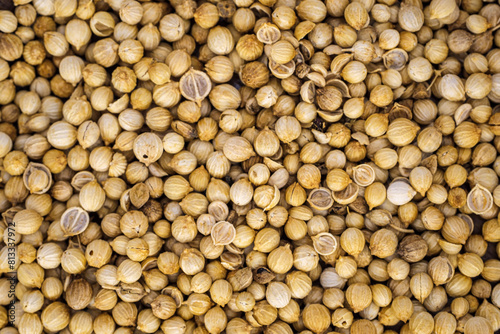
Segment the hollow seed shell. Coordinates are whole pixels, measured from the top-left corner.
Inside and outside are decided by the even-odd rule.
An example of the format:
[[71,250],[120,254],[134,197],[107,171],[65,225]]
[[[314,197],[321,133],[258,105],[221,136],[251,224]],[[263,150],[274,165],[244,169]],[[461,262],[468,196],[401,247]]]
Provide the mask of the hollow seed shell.
[[192,68],[182,76],[179,81],[179,86],[181,94],[187,99],[196,102],[200,106],[202,100],[208,96],[212,88],[211,80],[208,75],[204,72]]

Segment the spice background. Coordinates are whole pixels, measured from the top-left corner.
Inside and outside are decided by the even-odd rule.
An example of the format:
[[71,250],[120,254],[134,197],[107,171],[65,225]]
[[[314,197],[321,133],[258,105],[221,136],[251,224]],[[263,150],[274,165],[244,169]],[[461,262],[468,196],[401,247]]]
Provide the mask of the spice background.
[[500,2],[473,0],[0,0],[0,334],[294,334],[491,334],[500,332],[500,21]]

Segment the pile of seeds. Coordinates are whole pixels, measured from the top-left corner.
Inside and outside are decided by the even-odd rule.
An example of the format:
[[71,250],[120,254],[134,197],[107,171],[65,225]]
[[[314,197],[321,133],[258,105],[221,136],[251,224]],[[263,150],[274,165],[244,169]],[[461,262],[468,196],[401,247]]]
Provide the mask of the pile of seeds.
[[1,0],[0,10],[0,334],[207,334],[398,334],[491,334],[500,329],[500,155],[500,4],[479,0],[168,0]]

